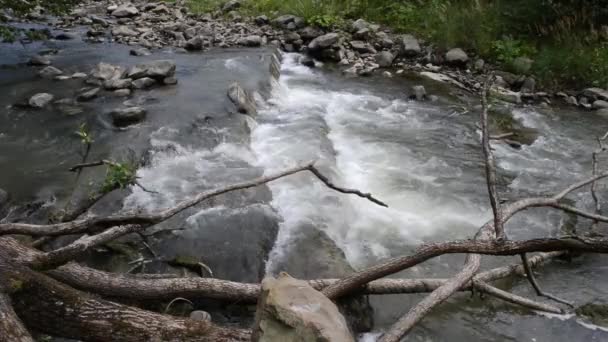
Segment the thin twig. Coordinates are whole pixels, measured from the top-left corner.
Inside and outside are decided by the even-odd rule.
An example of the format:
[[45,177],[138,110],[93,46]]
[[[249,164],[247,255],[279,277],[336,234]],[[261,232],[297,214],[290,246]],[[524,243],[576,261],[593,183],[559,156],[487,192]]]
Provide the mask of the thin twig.
[[542,296],[555,301],[569,306],[574,308],[574,304],[570,302],[545,292],[541,289],[536,279],[530,266],[525,252],[520,255],[524,269],[526,273],[527,278],[532,286],[536,292],[538,296]]
[[178,297],[178,298],[173,299],[166,307],[163,313],[167,313],[172,305],[176,302],[179,301],[183,301],[188,303],[192,306],[194,307],[194,304],[189,300],[185,298]]

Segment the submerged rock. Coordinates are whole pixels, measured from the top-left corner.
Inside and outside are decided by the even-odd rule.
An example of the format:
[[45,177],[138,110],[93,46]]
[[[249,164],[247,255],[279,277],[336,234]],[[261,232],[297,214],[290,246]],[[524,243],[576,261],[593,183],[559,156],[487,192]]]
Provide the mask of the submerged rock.
[[252,341],[276,342],[317,341],[350,342],[355,341],[349,330],[345,320],[334,303],[321,293],[313,289],[306,281],[295,279],[283,272],[277,279],[267,277],[262,283],[262,294],[258,304],[253,334]]
[[33,56],[29,59],[28,64],[38,66],[46,66],[51,64],[51,61],[49,57],[40,55],[37,55]]
[[238,112],[244,114],[253,115],[257,114],[257,111],[255,101],[249,92],[243,89],[238,82],[234,82],[229,86],[228,91],[228,96],[230,100],[234,103],[236,107]]
[[52,94],[46,93],[40,93],[32,96],[28,101],[29,106],[35,108],[42,108],[46,106],[52,101],[53,101],[54,97]]
[[131,125],[139,122],[145,119],[147,113],[145,109],[141,107],[130,107],[123,109],[115,109],[110,113],[113,121],[114,125],[118,127],[123,127]]
[[130,55],[135,56],[147,56],[151,54],[150,50],[146,48],[137,48],[139,49],[134,49],[130,50]]
[[427,93],[425,87],[421,85],[416,85],[411,88],[412,90],[412,94],[410,95],[410,99],[414,99],[418,101],[423,101],[427,99]]
[[39,71],[38,75],[44,78],[53,78],[59,75],[63,74],[63,71],[55,67],[52,66],[48,66]]

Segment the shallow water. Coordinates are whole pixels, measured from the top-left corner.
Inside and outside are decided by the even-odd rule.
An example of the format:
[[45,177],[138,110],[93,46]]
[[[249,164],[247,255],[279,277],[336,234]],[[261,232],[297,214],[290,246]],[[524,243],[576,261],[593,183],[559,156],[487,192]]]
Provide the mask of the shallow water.
[[[110,126],[107,112],[125,100],[106,96],[79,106],[83,112],[69,116],[56,106],[38,112],[7,107],[39,90],[70,98],[82,85],[77,81],[42,81],[35,76],[36,69],[22,64],[38,46],[24,48],[14,45],[0,53],[0,107],[0,185],[19,200],[65,198],[74,176],[64,170],[80,160],[80,144],[72,133],[81,122],[88,122],[96,139],[91,159],[124,154],[124,149],[151,150],[147,166],[137,172],[141,182],[160,196],[134,188],[124,201],[124,209],[159,210],[204,190],[313,160],[335,183],[368,192],[390,205],[386,209],[359,198],[332,192],[308,174],[292,176],[262,188],[224,196],[175,218],[157,228],[180,227],[186,231],[166,237],[152,245],[168,256],[183,250],[225,249],[239,252],[238,256],[209,256],[207,261],[218,277],[255,282],[262,273],[278,273],[281,262],[290,254],[301,231],[312,226],[326,233],[344,252],[352,267],[359,268],[412,251],[418,243],[471,237],[481,224],[490,218],[475,113],[455,114],[452,105],[462,105],[458,92],[441,85],[425,82],[428,90],[441,98],[435,104],[408,101],[405,93],[410,86],[424,81],[410,77],[349,79],[328,68],[310,69],[297,64],[297,54],[284,55],[280,77],[267,100],[259,98],[261,107],[255,120],[231,113],[225,93],[228,84],[237,80],[251,90],[267,83],[269,50],[224,50],[198,54],[176,54],[167,50],[145,58],[128,56],[128,47],[110,44],[90,45],[77,42],[48,42],[46,47],[61,49],[53,64],[66,70],[87,72],[100,61],[129,66],[147,59],[176,59],[179,86],[137,92],[130,100],[150,110],[146,122],[121,132]],[[514,116],[526,126],[539,130],[539,139],[518,151],[501,142],[494,145],[502,178],[501,189],[507,198],[548,194],[590,174],[590,153],[596,136],[608,129],[608,120],[584,112],[526,107],[514,109]],[[457,296],[433,312],[407,339],[415,341],[539,341],[608,340],[608,333],[579,323],[574,317],[563,320],[530,312],[490,299],[483,301],[465,295]],[[608,272],[600,256],[584,256],[571,263],[552,263],[537,274],[545,290],[580,304],[607,299]],[[565,216],[545,210],[533,210],[514,218],[507,227],[510,237],[523,238],[556,235]],[[373,296],[375,332],[390,326],[421,297],[416,295]],[[395,276],[406,277],[446,277],[460,269],[463,256],[442,256]],[[512,282],[514,292],[533,297],[530,287],[522,280]],[[574,196],[585,209],[591,206],[589,195],[584,193]],[[484,268],[503,264],[505,259],[485,257]],[[258,244],[270,254],[258,256]]]

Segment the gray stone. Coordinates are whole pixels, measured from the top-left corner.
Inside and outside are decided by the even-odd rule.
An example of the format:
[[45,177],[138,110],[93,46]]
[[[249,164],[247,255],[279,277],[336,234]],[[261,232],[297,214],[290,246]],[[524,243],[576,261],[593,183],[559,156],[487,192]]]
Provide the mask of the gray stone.
[[320,29],[310,26],[306,26],[308,27],[305,27],[299,31],[300,37],[305,40],[311,40],[323,35],[323,33]]
[[260,26],[265,25],[270,23],[270,22],[269,18],[265,15],[262,15],[255,17],[254,22],[258,25]]
[[309,43],[308,47],[310,51],[316,51],[325,49],[331,46],[339,41],[340,36],[336,33],[329,33],[318,37],[314,39]]
[[176,66],[175,62],[172,60],[158,60],[139,64],[133,67],[128,71],[127,76],[132,79],[137,79],[147,77],[159,80],[169,77],[173,76],[175,74]]
[[129,3],[119,5],[116,9],[111,12],[111,15],[116,17],[119,18],[132,17],[138,15],[139,13],[138,9],[133,5]]
[[123,89],[119,89],[112,92],[113,95],[119,97],[125,97],[131,95],[132,91],[131,89],[127,88]]
[[602,116],[602,117],[607,118],[608,118],[608,109],[600,109],[595,112],[595,113]]
[[281,15],[273,20],[272,22],[273,24],[282,28],[287,28],[290,23],[294,23],[296,16],[292,15]]
[[300,29],[305,27],[306,26],[306,22],[304,18],[300,17],[295,17],[293,23],[294,24],[296,29]]
[[490,92],[491,96],[504,101],[507,102],[518,104],[522,102],[521,98],[521,94],[519,92],[515,92],[505,89],[497,87],[496,88],[495,86],[490,88]]
[[463,65],[467,63],[469,59],[468,54],[467,56],[466,52],[459,48],[453,48],[448,51],[445,55],[445,59],[448,64],[457,65]]
[[518,57],[513,60],[512,65],[513,71],[518,74],[528,74],[530,71],[534,62],[532,59],[525,57]]
[[604,109],[608,108],[608,101],[602,100],[597,100],[592,103],[592,107],[595,109]]
[[40,93],[33,95],[28,101],[29,106],[33,108],[42,108],[46,106],[52,101],[53,101],[54,97],[52,94],[44,93]]
[[51,64],[51,60],[47,56],[35,55],[29,59],[28,64],[38,66],[44,66],[49,65]]
[[400,55],[407,57],[414,57],[421,53],[421,48],[418,41],[414,36],[409,34],[404,34],[399,39]]
[[249,47],[257,47],[261,45],[262,43],[262,39],[260,36],[256,35],[251,35],[240,39],[238,43],[241,45]]
[[146,117],[146,110],[141,107],[130,107],[123,109],[115,109],[110,113],[113,121],[114,125],[118,127],[123,127],[140,122]]
[[351,41],[350,44],[352,48],[356,51],[360,53],[376,53],[376,50],[369,44],[365,42],[361,41]]
[[257,111],[255,101],[249,92],[243,89],[238,82],[233,82],[229,87],[227,93],[228,97],[236,107],[238,112],[244,114],[253,115],[257,114]]
[[165,85],[176,85],[178,82],[177,78],[173,76],[165,78],[164,78],[162,82]]
[[427,95],[425,87],[421,85],[416,85],[411,88],[412,93],[410,96],[411,99],[414,99],[418,101],[423,101],[427,99]]
[[208,312],[199,310],[195,310],[197,311],[192,311],[189,316],[190,319],[198,321],[206,321],[210,322],[211,320],[211,316]]
[[363,19],[359,19],[355,21],[354,21],[351,27],[351,32],[356,32],[365,29],[369,29],[369,23]]
[[117,66],[106,63],[100,62],[91,73],[92,77],[103,81],[113,79],[119,79],[125,77],[126,69],[120,66]]
[[185,47],[187,50],[196,51],[202,50],[204,46],[204,40],[202,36],[196,36],[186,42]]
[[301,39],[300,35],[298,33],[291,31],[289,31],[284,35],[284,39],[286,43],[292,43]]
[[38,72],[38,75],[44,78],[49,78],[47,79],[53,78],[56,76],[63,74],[63,72],[59,69],[55,67],[51,66],[47,66]]
[[124,25],[119,25],[121,26],[117,26],[112,29],[112,35],[115,36],[123,36],[134,37],[139,36],[140,33]]
[[389,51],[382,51],[375,55],[375,60],[378,65],[383,68],[387,68],[392,66],[395,56]]
[[608,90],[607,90],[595,87],[597,88],[590,88],[584,89],[581,93],[582,96],[588,97],[594,100],[601,99],[599,100],[604,100],[608,101]]
[[130,50],[130,55],[135,56],[147,56],[151,54],[150,50],[146,48],[137,48],[139,49],[134,49]]
[[334,303],[321,293],[312,288],[306,281],[295,279],[285,273],[281,273],[277,279],[271,278],[265,278],[262,283],[262,293],[258,305],[252,341],[257,342],[289,342],[312,341],[351,342],[355,341],[348,328],[346,321]]
[[302,56],[299,60],[300,64],[310,67],[315,67],[315,63],[313,58],[309,56]]
[[115,90],[120,89],[131,88],[133,85],[132,80],[128,78],[126,79],[122,79],[112,78],[114,79],[105,80],[103,83],[103,87],[107,90]]
[[79,37],[77,34],[69,32],[62,32],[54,36],[54,39],[59,40],[73,40],[78,38]]
[[156,81],[153,79],[148,77],[144,77],[136,80],[132,83],[134,88],[137,89],[146,89],[156,84]]
[[90,15],[89,17],[92,21],[94,24],[98,24],[104,26],[104,27],[109,26],[109,22],[107,20],[94,15]]
[[523,83],[520,89],[520,92],[525,93],[534,93],[535,91],[536,82],[534,78],[532,77],[527,77]]
[[592,104],[590,102],[589,98],[585,97],[586,96],[581,96],[579,99],[579,106],[584,108],[586,109],[590,109],[592,108]]
[[240,7],[241,7],[241,2],[238,0],[229,0],[231,1],[227,1],[222,7],[222,11],[225,12],[229,12],[235,10]]
[[479,71],[483,71],[483,70],[485,66],[485,61],[482,59],[477,59],[474,63],[473,68],[474,66],[474,70]]
[[77,79],[83,79],[87,77],[87,74],[80,72],[76,72],[70,76],[72,77],[70,78]]
[[566,102],[567,103],[571,105],[578,106],[579,103],[578,102],[577,98],[574,96],[567,96],[565,100]]
[[78,94],[77,99],[79,101],[88,101],[96,97],[101,89],[102,88],[93,88],[91,89],[87,89]]
[[169,8],[166,5],[161,3],[152,9],[151,11],[156,14],[169,14],[170,12]]

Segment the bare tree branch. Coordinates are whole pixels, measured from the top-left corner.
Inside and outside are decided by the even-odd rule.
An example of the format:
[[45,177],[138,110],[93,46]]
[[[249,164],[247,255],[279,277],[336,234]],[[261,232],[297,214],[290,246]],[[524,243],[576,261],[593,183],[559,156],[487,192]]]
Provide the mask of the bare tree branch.
[[553,306],[552,305],[536,302],[527,298],[516,295],[489,285],[487,283],[480,281],[475,281],[474,285],[476,289],[490,295],[511,303],[535,310],[540,311],[558,314],[565,312],[561,309]]
[[[34,340],[19,318],[13,310],[9,296],[2,292],[0,292],[0,341],[13,342],[34,342]],[[17,279],[12,281],[18,281]],[[7,279],[6,281],[11,281]]]
[[527,278],[532,286],[536,292],[538,296],[542,296],[563,304],[565,304],[571,307],[574,307],[572,303],[568,301],[559,298],[543,291],[537,281],[529,264],[526,254],[522,253],[520,255],[525,272]]

